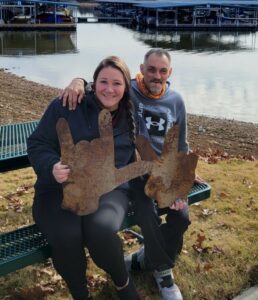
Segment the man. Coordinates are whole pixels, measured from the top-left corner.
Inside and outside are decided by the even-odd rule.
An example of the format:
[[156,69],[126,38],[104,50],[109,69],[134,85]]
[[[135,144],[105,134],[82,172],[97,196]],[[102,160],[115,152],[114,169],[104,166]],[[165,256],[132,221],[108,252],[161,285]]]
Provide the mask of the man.
[[[188,152],[186,114],[184,103],[182,97],[177,93],[171,89],[170,85],[167,81],[172,72],[170,56],[168,52],[162,49],[152,49],[145,54],[144,63],[140,65],[140,72],[131,82],[131,97],[135,105],[136,112],[145,119],[147,128],[151,139],[152,146],[157,154],[161,154],[164,138],[167,131],[175,124],[179,125],[180,134],[179,139],[179,151]],[[157,224],[157,216],[145,214],[136,216],[144,236],[144,246],[134,253],[125,258],[126,263],[129,270],[138,270],[149,269],[154,270],[154,277],[164,300],[178,300],[182,299],[181,293],[174,281],[172,270],[175,264],[176,257],[180,253],[183,242],[183,235],[190,223],[187,203],[184,199],[181,199],[171,206],[169,211],[166,216],[166,222],[159,226],[155,226],[155,221]],[[70,109],[75,109],[77,102],[80,102],[84,93],[84,79],[74,79],[68,87],[62,92],[63,103],[65,106],[68,99]],[[146,195],[137,190],[136,185],[132,199],[134,199],[133,203],[136,207],[135,211],[143,211],[145,205],[150,205],[151,202]]]

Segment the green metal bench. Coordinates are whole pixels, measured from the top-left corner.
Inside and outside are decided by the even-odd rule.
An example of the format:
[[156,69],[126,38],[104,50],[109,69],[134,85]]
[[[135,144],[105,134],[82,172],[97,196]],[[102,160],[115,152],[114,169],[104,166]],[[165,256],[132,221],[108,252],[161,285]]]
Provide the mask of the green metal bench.
[[[42,262],[50,257],[50,248],[48,244],[42,234],[37,228],[35,224],[9,232],[0,234],[0,276],[5,275],[13,271],[20,269],[24,267],[35,263]],[[205,184],[200,184],[194,185],[189,195],[189,205],[203,200],[209,198],[211,189],[208,184],[204,183]],[[122,230],[130,227],[135,225],[134,212],[130,209],[121,229]],[[162,209],[160,213],[162,214],[166,213],[166,209]]]
[[[4,275],[32,264],[42,262],[49,258],[51,253],[50,248],[44,237],[35,224],[27,226],[10,232],[0,233],[0,276]],[[37,126],[38,121],[6,125],[0,125],[0,172],[3,172],[18,169],[30,166],[27,155],[27,138]],[[190,204],[201,201],[210,197],[211,188],[207,183],[194,185],[188,196]],[[136,224],[132,208],[125,219],[121,230],[128,228]],[[167,209],[163,209],[159,211],[160,215],[165,214]]]
[[33,121],[31,122],[20,123],[5,125],[0,125],[0,172],[2,172],[24,168],[30,166],[30,164],[27,155],[27,139],[29,135],[33,132],[37,125],[39,121]]

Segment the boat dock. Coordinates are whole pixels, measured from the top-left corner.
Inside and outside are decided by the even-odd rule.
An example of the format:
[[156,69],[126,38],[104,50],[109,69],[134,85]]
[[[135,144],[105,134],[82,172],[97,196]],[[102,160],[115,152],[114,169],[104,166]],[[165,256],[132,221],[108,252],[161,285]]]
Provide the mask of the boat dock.
[[0,31],[11,30],[15,31],[20,30],[69,30],[76,30],[76,25],[77,7],[80,5],[76,2],[65,2],[42,0],[21,0],[16,1],[0,0]]
[[77,23],[114,23],[138,27],[149,28],[183,30],[208,30],[212,29],[225,30],[258,30],[258,0],[161,0],[157,1],[151,0],[96,0],[97,6],[94,7],[92,16],[84,17],[77,17],[77,9],[80,4],[76,2],[63,2],[43,0],[20,0],[16,1],[0,0],[0,30],[76,30]]
[[76,27],[76,23],[66,24],[49,24],[45,23],[47,24],[1,24],[0,27],[0,31],[16,31],[20,30],[25,31],[32,31],[36,30],[43,31],[52,31],[58,30],[71,31],[75,31],[77,26]]
[[108,17],[100,16],[96,16],[94,17],[78,17],[78,23],[114,23],[122,25],[126,25],[131,24],[131,18],[127,17],[112,17],[106,16]]
[[203,29],[201,30],[217,29],[221,30],[225,29],[234,30],[239,29],[258,30],[258,0],[171,0],[149,1],[119,0],[115,2],[112,0],[95,0],[100,4],[97,8],[99,16],[125,16],[131,18],[131,24],[135,26],[152,27],[163,29],[169,28],[170,29]]

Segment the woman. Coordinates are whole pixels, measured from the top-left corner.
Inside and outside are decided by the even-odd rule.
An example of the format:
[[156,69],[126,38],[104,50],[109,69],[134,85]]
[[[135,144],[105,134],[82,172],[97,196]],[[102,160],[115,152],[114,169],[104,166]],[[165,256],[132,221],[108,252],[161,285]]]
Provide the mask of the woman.
[[117,168],[123,167],[133,161],[135,149],[134,144],[136,127],[140,131],[144,131],[145,126],[138,119],[135,124],[130,98],[129,100],[130,72],[125,63],[119,57],[108,57],[101,62],[95,71],[94,76],[93,90],[75,111],[70,111],[62,105],[60,99],[55,99],[47,109],[34,133],[28,138],[28,153],[30,161],[37,175],[37,181],[35,185],[35,194],[33,206],[33,218],[51,246],[53,263],[57,271],[65,281],[74,299],[81,300],[92,299],[89,294],[85,277],[86,267],[86,261],[84,247],[86,245],[92,258],[97,265],[109,274],[114,282],[119,299],[134,300],[140,299],[133,283],[129,277],[125,266],[121,240],[117,234],[120,228],[128,208],[128,183],[124,184],[104,195],[100,198],[98,211],[86,216],[79,216],[67,210],[60,208],[63,196],[62,189],[62,183],[66,181],[70,171],[69,167],[60,163],[60,148],[55,127],[57,120],[61,117],[67,120],[75,144],[81,140],[91,140],[99,137],[98,122],[98,115],[102,108],[108,109],[112,113],[112,118],[115,153],[115,164]]

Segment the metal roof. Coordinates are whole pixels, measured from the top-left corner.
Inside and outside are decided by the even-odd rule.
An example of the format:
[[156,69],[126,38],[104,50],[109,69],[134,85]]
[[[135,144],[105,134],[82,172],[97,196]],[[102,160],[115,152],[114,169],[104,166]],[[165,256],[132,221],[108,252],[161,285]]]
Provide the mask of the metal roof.
[[111,3],[113,4],[118,3],[127,4],[131,4],[138,7],[151,8],[161,8],[180,7],[189,6],[203,5],[210,6],[208,5],[217,6],[251,6],[258,7],[258,0],[173,0],[167,1],[159,0],[155,1],[151,0],[152,1],[145,0],[147,1],[141,0],[140,1],[134,0],[96,0],[96,2],[107,3]]
[[183,0],[183,1],[178,0],[174,1],[173,0],[169,1],[165,1],[167,2],[159,1],[154,1],[138,3],[138,4],[134,3],[136,7],[153,8],[159,8],[180,7],[185,7],[201,5],[210,6],[249,6],[258,7],[258,1],[256,0],[218,0],[194,0],[188,1]]
[[17,6],[22,5],[26,5],[34,3],[46,4],[50,4],[54,5],[54,4],[58,5],[71,6],[79,6],[79,3],[75,2],[61,2],[57,1],[39,0],[31,0],[27,1],[25,0],[15,1],[1,0],[0,2],[0,6],[5,4],[5,2],[9,4],[15,4]]

